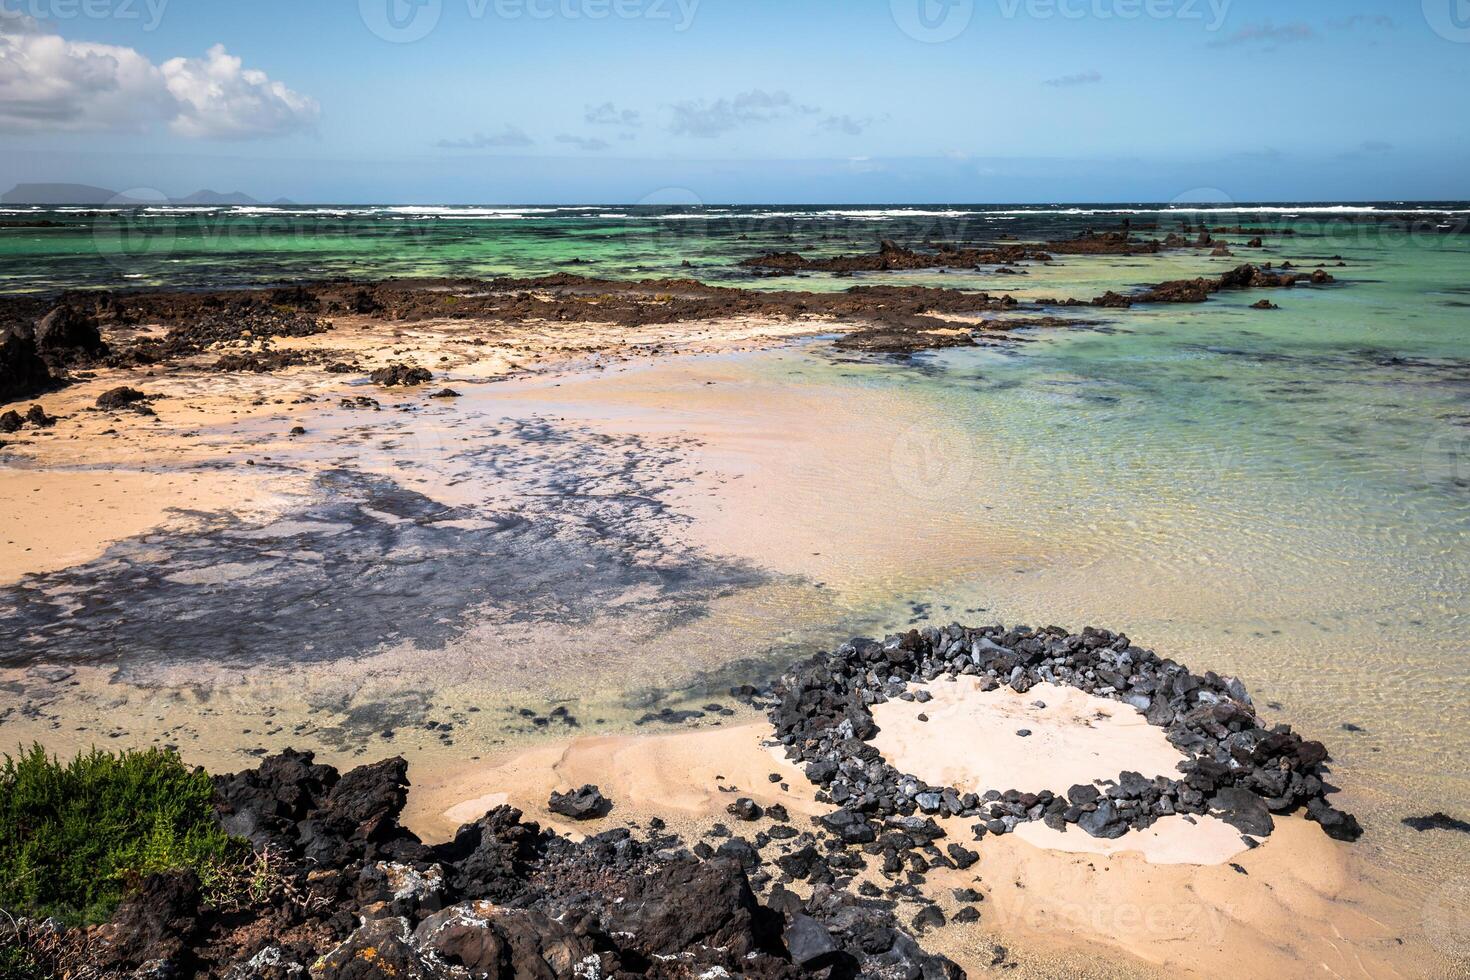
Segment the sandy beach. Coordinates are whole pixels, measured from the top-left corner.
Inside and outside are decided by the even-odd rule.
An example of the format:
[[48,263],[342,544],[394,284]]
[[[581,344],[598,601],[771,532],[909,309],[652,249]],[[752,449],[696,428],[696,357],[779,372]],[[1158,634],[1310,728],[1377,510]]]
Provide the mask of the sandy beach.
[[[356,4],[171,4],[164,0],[0,0],[0,980],[920,980],[1226,977],[1459,980],[1470,976],[1470,143],[1454,94],[1470,85],[1468,0],[1281,5],[1262,0],[731,2],[696,0],[361,0]],[[1201,84],[1255,111],[1199,112]]]
[[[317,360],[265,373],[216,371],[221,352],[257,350],[254,337],[145,368],[103,368],[40,401],[56,426],[24,429],[6,445],[0,488],[14,501],[0,545],[24,655],[0,666],[11,701],[0,713],[0,736],[66,753],[99,744],[175,746],[187,761],[224,773],[291,746],[343,767],[398,753],[410,762],[405,826],[434,843],[502,804],[571,837],[658,821],[692,841],[716,834],[735,798],[784,807],[798,828],[833,807],[769,739],[769,724],[728,689],[845,635],[905,625],[873,610],[901,608],[914,618],[984,619],[990,608],[973,583],[1007,592],[998,575],[1028,569],[1024,593],[1064,614],[1105,606],[1122,615],[1222,616],[1238,598],[1229,587],[1201,595],[1200,581],[1231,570],[1202,568],[1187,582],[1140,564],[1112,584],[1087,575],[1106,552],[1116,574],[1136,557],[1004,514],[1022,488],[1006,470],[970,465],[974,442],[964,425],[901,389],[839,387],[833,379],[872,371],[831,348],[829,321],[754,316],[645,325],[342,318],[315,336],[279,338],[273,345]],[[1397,895],[1392,872],[1298,817],[1281,818],[1271,838],[1248,841],[1218,818],[1172,816],[1113,840],[1028,823],[983,844],[974,869],[930,868],[922,889],[949,918],[976,903],[978,922],[954,922],[925,941],[976,976],[1002,964],[1024,976],[1211,975],[1244,965],[1270,975],[1453,976],[1451,959],[1406,938],[1422,926],[1425,899]],[[985,692],[966,678],[930,685],[931,700],[880,704],[873,746],[895,766],[933,784],[1002,791],[1018,784],[1062,788],[1136,770],[1146,778],[1176,776],[1181,754],[1132,707],[1059,686]],[[584,825],[549,811],[551,793],[594,783],[615,804],[607,818]],[[430,367],[428,384],[384,388],[363,376],[398,363]],[[95,409],[98,396],[123,384],[146,392],[150,414]],[[337,600],[386,555],[390,572],[372,571],[366,605]],[[971,840],[966,820],[941,820],[951,840]],[[935,610],[912,597],[948,593],[951,603]],[[108,654],[93,652],[97,628],[107,630]],[[952,897],[968,887],[984,897],[969,904]],[[857,879],[887,884],[871,867]]]

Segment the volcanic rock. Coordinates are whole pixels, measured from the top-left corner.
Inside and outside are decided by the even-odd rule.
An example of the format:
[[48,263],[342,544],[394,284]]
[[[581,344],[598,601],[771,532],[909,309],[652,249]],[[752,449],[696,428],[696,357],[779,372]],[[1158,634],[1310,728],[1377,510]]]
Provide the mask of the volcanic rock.
[[547,808],[552,812],[576,820],[589,820],[604,816],[611,808],[611,801],[607,800],[595,785],[585,785],[579,789],[562,793],[552,792]]

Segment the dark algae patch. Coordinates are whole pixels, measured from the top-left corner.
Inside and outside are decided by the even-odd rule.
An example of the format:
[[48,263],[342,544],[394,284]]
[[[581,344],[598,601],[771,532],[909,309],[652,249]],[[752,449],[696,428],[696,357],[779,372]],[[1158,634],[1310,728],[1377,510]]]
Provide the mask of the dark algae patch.
[[230,666],[333,661],[403,642],[438,650],[476,621],[580,623],[611,606],[667,624],[700,615],[711,599],[763,581],[759,571],[669,542],[668,528],[678,520],[662,499],[673,483],[674,454],[636,439],[607,439],[541,422],[512,422],[499,432],[507,445],[465,451],[454,460],[465,472],[506,478],[522,489],[514,503],[495,507],[448,507],[391,480],[343,468],[319,475],[317,496],[277,521],[255,527],[227,515],[205,515],[198,531],[161,531],[119,543],[97,561],[0,589],[0,666],[27,666],[43,648],[48,662],[116,666],[125,680],[144,666],[197,662]]

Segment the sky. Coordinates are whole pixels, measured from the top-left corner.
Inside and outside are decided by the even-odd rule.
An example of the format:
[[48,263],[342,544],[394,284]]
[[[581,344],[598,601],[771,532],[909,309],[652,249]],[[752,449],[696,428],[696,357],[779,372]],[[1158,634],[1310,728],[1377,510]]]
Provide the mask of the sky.
[[797,203],[1415,200],[1470,199],[1470,0],[247,0],[0,0],[0,191],[16,182],[74,182],[178,196],[203,188],[314,203]]

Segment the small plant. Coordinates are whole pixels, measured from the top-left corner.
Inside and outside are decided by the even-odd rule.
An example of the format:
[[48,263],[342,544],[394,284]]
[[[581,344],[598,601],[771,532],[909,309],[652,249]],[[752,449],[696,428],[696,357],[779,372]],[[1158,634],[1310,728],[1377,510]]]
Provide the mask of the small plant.
[[108,918],[130,885],[150,873],[193,868],[206,885],[232,877],[226,870],[249,858],[248,845],[225,834],[214,819],[212,780],[201,770],[190,770],[174,753],[154,750],[113,754],[94,749],[64,764],[36,745],[14,758],[7,755],[0,771],[0,908],[19,916],[56,917],[69,924],[97,922]]

